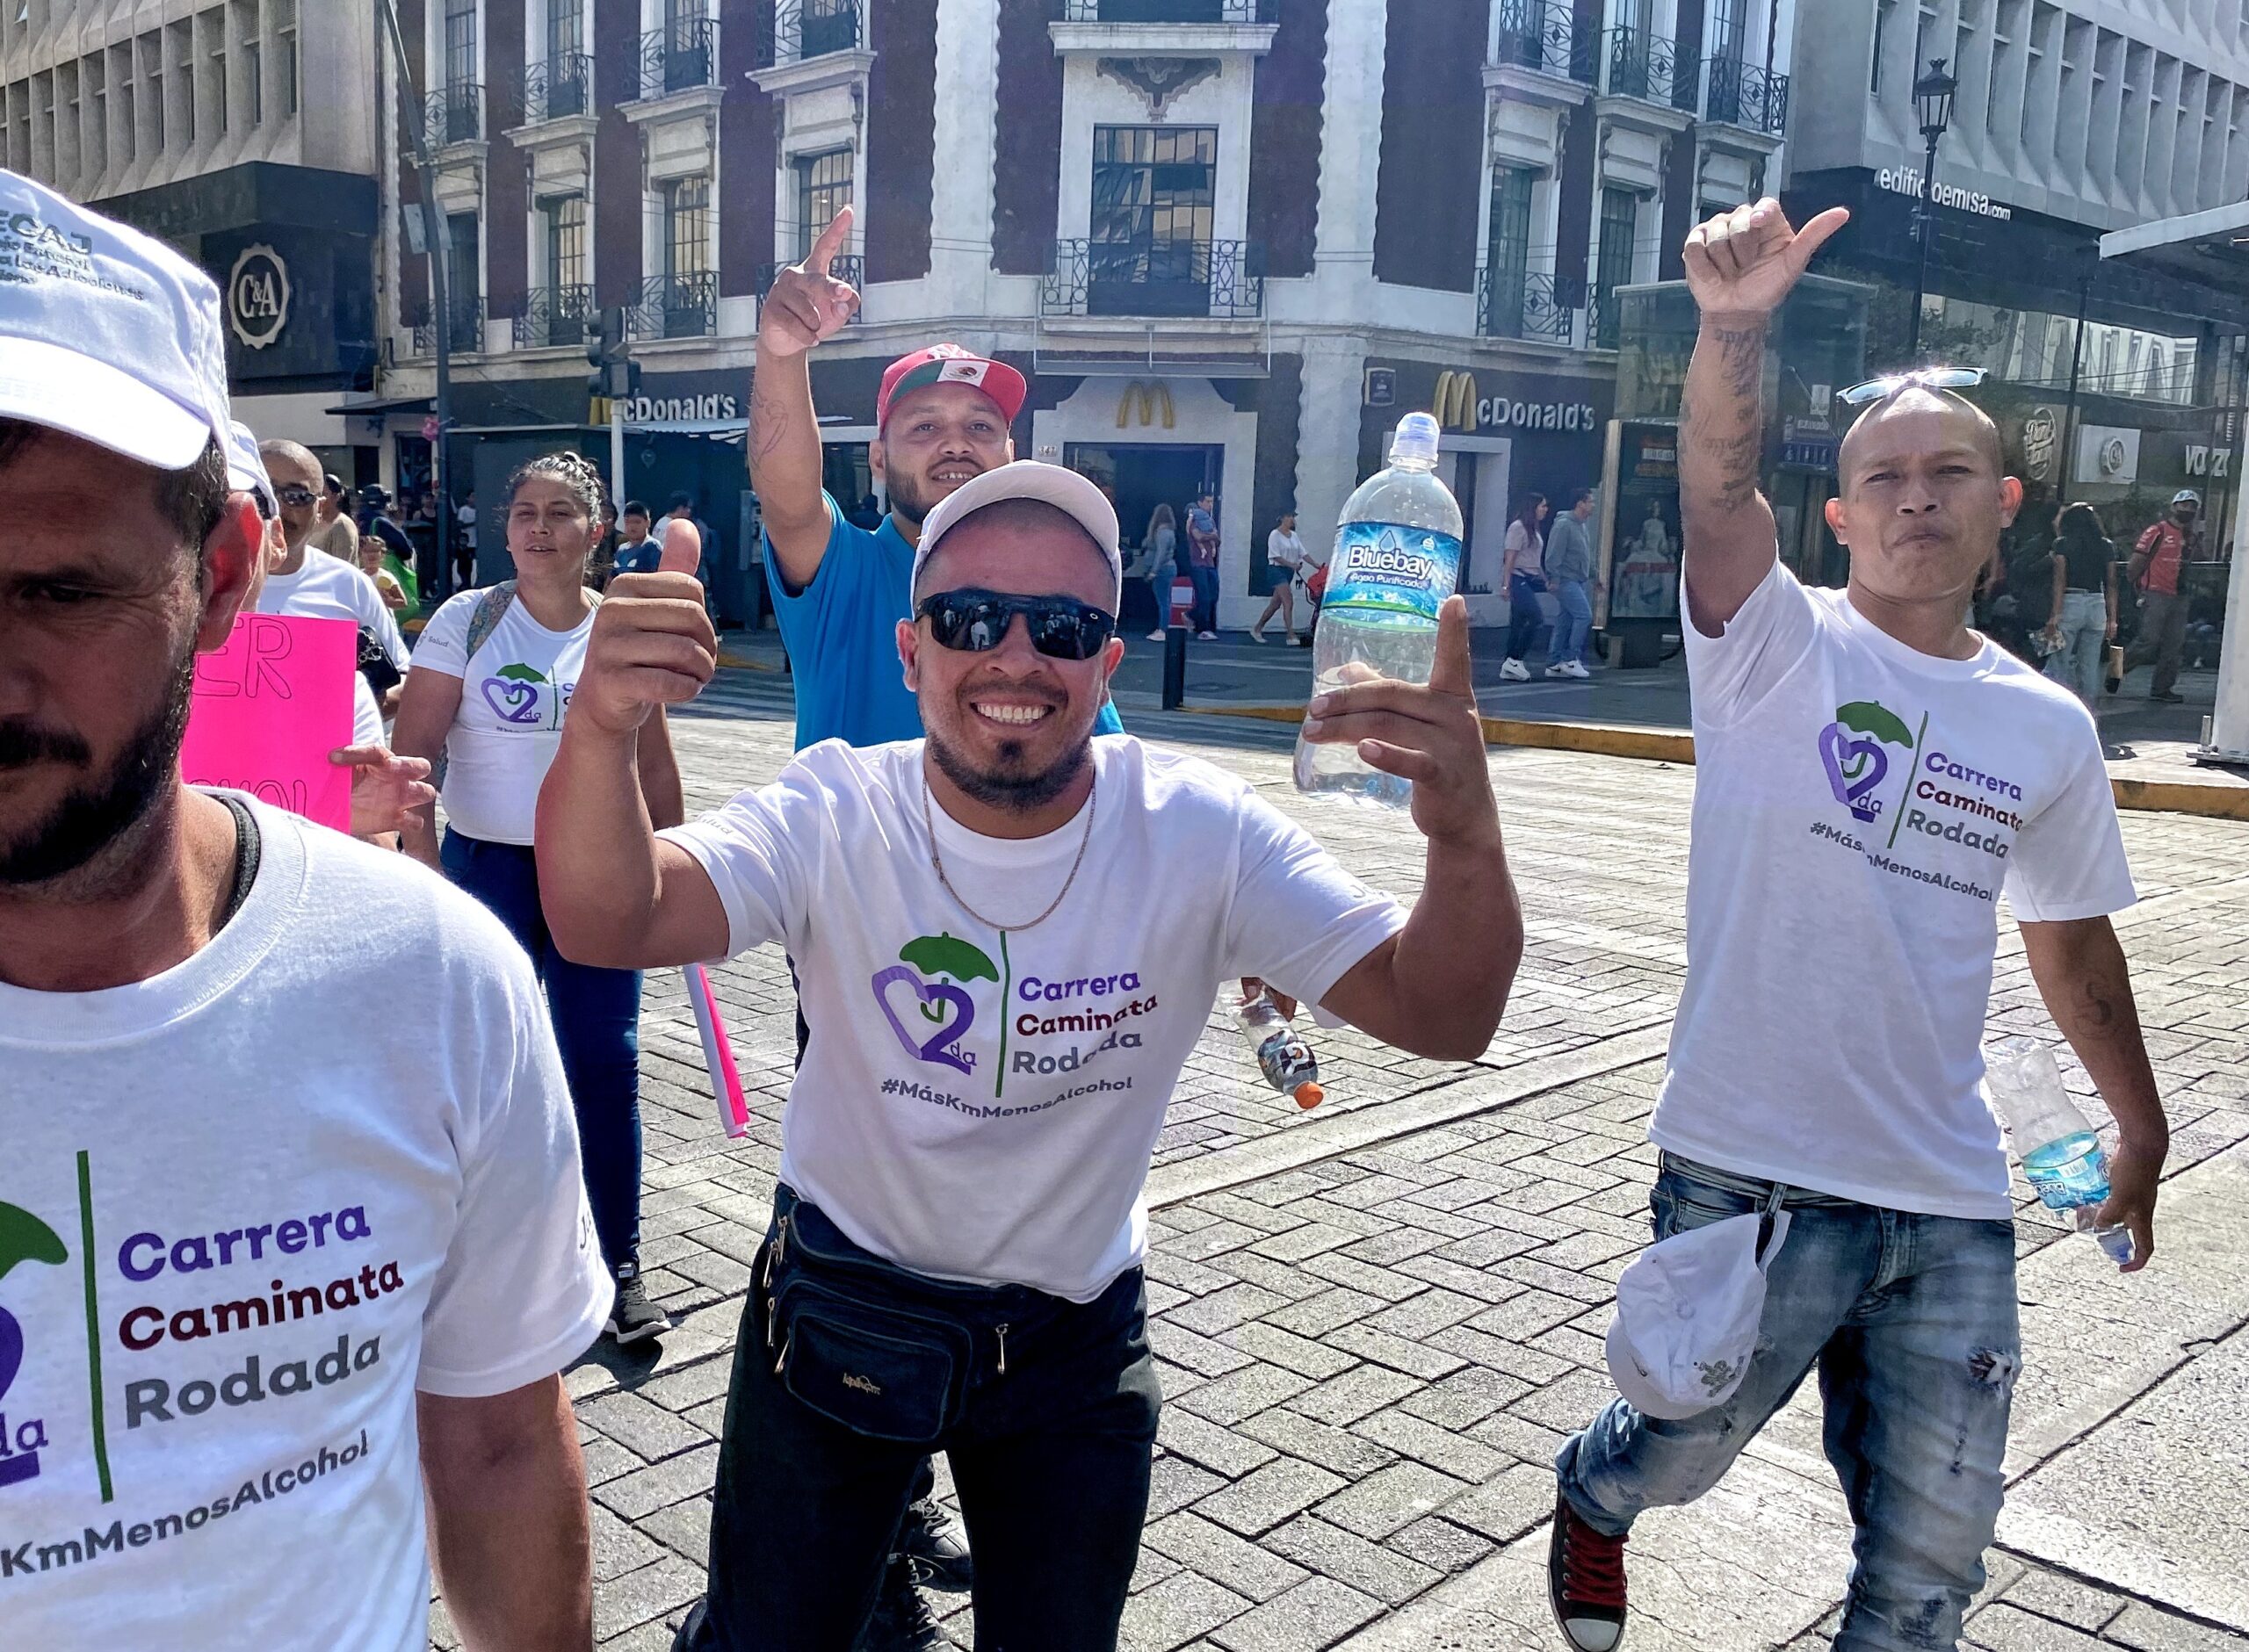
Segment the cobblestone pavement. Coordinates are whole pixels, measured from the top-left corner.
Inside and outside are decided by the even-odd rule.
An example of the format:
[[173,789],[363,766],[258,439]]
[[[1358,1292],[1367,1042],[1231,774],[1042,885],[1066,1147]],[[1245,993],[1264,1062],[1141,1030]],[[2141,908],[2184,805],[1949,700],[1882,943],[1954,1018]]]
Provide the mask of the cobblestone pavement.
[[[1499,1037],[1476,1064],[1423,1063],[1345,1031],[1320,1038],[1329,1101],[1305,1115],[1261,1088],[1229,1026],[1215,1016],[1174,1098],[1153,1177],[1149,1298],[1166,1400],[1149,1519],[1123,1642],[1132,1652],[1558,1648],[1544,1611],[1543,1566],[1555,1446],[1608,1398],[1602,1346],[1616,1278],[1644,1239],[1653,1153],[1643,1139],[1683,962],[1681,891],[1691,770],[1570,754],[1496,750],[1492,760],[1529,925],[1529,954]],[[1990,1652],[2249,1648],[2249,1542],[2237,1396],[2249,1386],[2249,878],[2239,825],[2141,813],[2124,822],[2144,902],[2122,923],[2175,1132],[2159,1260],[2127,1281],[2032,1208],[2019,1223],[2028,1367],[2017,1394],[2009,1506],[1969,1639]],[[571,1373],[595,1502],[597,1634],[604,1648],[660,1652],[699,1586],[732,1336],[768,1209],[794,1042],[785,965],[768,950],[716,971],[756,1118],[746,1143],[720,1136],[677,977],[652,977],[643,1027],[647,1283],[679,1322],[654,1356],[600,1349]],[[1635,1648],[1811,1648],[1833,1629],[1848,1562],[1848,1518],[1819,1451],[1816,1402],[1799,1397],[1709,1498],[1644,1519],[1632,1539]],[[1305,803],[1287,785],[1287,732],[1255,724],[1135,714],[1137,731],[1193,747],[1250,779],[1370,881],[1410,899],[1419,884],[1421,846],[1406,821]],[[789,754],[786,680],[734,671],[679,725],[691,807],[769,778]],[[1994,1023],[2053,1035],[2013,942],[1994,985]],[[1848,1012],[1808,985],[1804,1003],[1773,1007],[1805,1022]],[[965,1600],[931,1596],[961,1647],[972,1638]],[[434,1642],[454,1644],[440,1605]]]

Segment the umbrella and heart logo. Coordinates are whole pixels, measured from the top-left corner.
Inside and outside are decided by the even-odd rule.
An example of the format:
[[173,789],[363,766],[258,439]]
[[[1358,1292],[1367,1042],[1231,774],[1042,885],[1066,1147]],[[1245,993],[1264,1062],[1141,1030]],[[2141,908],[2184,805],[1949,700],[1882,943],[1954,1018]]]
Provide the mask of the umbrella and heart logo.
[[976,1056],[958,1047],[974,1021],[974,1002],[961,983],[986,978],[998,984],[1001,974],[987,955],[972,943],[942,932],[938,936],[920,936],[901,949],[900,962],[873,975],[870,985],[879,1008],[906,1050],[919,1060],[950,1066],[965,1074],[973,1073]]
[[536,725],[542,721],[540,688],[550,685],[550,679],[532,667],[512,663],[482,682],[481,689],[487,703],[503,722],[517,725]]
[[1891,761],[1884,747],[1893,745],[1910,754],[1916,741],[1902,719],[1875,701],[1862,701],[1840,706],[1834,721],[1823,729],[1819,737],[1819,749],[1833,794],[1860,821],[1871,822],[1880,816],[1883,800],[1874,795],[1887,776]]
[[[51,1228],[34,1214],[13,1205],[0,1201],[0,1280],[25,1259],[59,1266],[68,1260],[67,1250]],[[36,1417],[11,1419],[5,1411],[0,1411],[0,1488],[36,1477],[40,1471],[40,1449],[47,1445],[45,1423]],[[4,1402],[22,1366],[25,1344],[21,1324],[4,1306],[0,1306],[0,1402]]]

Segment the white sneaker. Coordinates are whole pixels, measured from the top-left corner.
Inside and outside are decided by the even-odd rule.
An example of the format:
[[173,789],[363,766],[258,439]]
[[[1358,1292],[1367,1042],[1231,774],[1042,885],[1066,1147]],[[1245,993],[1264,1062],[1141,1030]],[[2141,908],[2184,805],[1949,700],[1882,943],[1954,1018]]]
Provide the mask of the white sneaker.
[[1265,634],[1259,629],[1252,626],[1247,634],[1253,641],[1259,644],[1265,644],[1269,639]]
[[1159,629],[1148,634],[1148,640],[1159,642],[1165,640],[1166,633],[1164,630]]
[[1548,679],[1563,679],[1571,676],[1570,662],[1556,662],[1546,667],[1543,675]]
[[1593,675],[1581,660],[1572,660],[1564,664],[1564,675],[1573,679],[1583,680],[1589,680]]
[[1198,639],[1206,640],[1219,640],[1218,633],[1212,631],[1204,631],[1197,633]]
[[1503,662],[1500,674],[1502,679],[1509,681],[1529,681],[1529,673],[1522,660],[1509,658]]

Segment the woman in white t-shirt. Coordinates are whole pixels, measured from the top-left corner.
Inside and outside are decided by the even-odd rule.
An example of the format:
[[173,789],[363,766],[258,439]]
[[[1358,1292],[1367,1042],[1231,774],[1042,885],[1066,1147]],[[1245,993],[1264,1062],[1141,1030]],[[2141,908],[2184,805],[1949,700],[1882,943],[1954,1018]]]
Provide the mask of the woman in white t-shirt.
[[1284,511],[1276,528],[1268,535],[1267,560],[1273,582],[1269,601],[1249,632],[1254,641],[1265,642],[1263,628],[1276,611],[1281,615],[1289,646],[1303,646],[1303,641],[1295,630],[1293,619],[1293,587],[1307,574],[1308,552],[1296,529],[1296,513],[1292,510]]
[[[608,1330],[622,1342],[659,1334],[666,1321],[645,1296],[637,1260],[641,1140],[638,1099],[639,974],[576,964],[556,950],[543,918],[533,845],[536,804],[582,666],[599,598],[584,585],[603,494],[597,472],[580,454],[563,452],[530,460],[510,480],[504,518],[514,579],[452,597],[430,619],[415,652],[394,734],[398,751],[442,762],[442,798],[448,823],[441,849],[430,811],[418,810],[406,835],[406,848],[494,910],[531,956],[541,979],[575,1108],[589,1201],[603,1254],[618,1285]],[[640,781],[653,820],[668,825],[684,819],[681,786],[665,724],[660,716],[644,725],[639,745]]]

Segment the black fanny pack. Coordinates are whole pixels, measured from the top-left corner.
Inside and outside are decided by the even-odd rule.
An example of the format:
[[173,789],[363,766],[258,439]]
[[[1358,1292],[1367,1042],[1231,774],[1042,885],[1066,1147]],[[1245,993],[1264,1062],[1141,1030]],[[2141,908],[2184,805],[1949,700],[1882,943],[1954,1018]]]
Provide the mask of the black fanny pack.
[[994,1318],[1016,1293],[1005,1289],[936,1280],[907,1270],[855,1244],[822,1213],[784,1186],[777,1189],[775,1223],[769,1237],[759,1285],[763,1295],[765,1351],[777,1377],[793,1396],[822,1416],[869,1437],[918,1445],[930,1445],[961,1418],[981,1331],[992,1341],[998,1374],[1004,1374],[1007,1324]]

